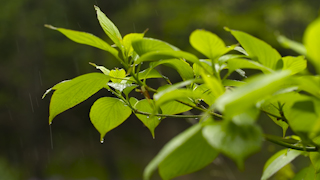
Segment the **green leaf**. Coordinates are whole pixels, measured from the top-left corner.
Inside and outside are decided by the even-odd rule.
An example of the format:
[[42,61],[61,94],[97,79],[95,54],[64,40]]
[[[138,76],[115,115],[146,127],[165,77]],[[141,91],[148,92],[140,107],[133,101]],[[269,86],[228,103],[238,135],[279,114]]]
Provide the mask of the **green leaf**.
[[96,64],[89,62],[89,64],[93,66],[97,69],[98,69],[106,75],[109,75],[110,72],[111,71],[103,66],[97,66]]
[[318,173],[320,172],[320,153],[318,152],[310,152],[310,154],[309,154],[311,162],[317,174]]
[[124,89],[131,87],[132,87],[131,91],[132,90],[136,87],[137,87],[137,85],[129,83],[108,83],[108,87],[109,86],[115,89],[120,91],[120,92],[124,91]]
[[[158,126],[161,121],[161,118],[156,116],[152,116],[144,115],[136,113],[136,115],[150,131],[152,135],[153,138],[155,138],[154,129]],[[139,110],[140,111],[149,113],[153,113],[154,111],[154,110],[148,101],[153,101],[151,100],[143,99],[135,104],[135,108]]]
[[135,52],[140,56],[141,56],[147,53],[157,51],[178,51],[179,49],[163,41],[151,38],[144,38],[142,39],[136,40],[132,42],[132,46]]
[[320,18],[318,18],[310,24],[308,26],[306,30],[305,31],[303,38],[303,42],[305,46],[307,53],[308,59],[312,62],[316,69],[319,74],[320,70],[320,56],[319,52],[320,44],[320,39],[318,38],[316,38],[320,36]]
[[68,109],[69,109],[80,103],[84,101],[97,92],[105,86],[109,80],[107,76],[101,73],[90,73],[83,75],[79,76],[71,80],[61,84],[53,94],[51,99],[50,106],[49,111],[50,109],[49,123],[51,123],[54,117]]
[[237,125],[231,122],[224,123],[223,122],[216,123],[209,125],[205,126],[203,130],[203,134],[204,138],[208,141],[210,145],[235,161],[237,165],[242,170],[244,165],[244,160],[251,154],[259,150],[261,146],[263,138],[262,137],[262,133],[261,129],[257,126],[253,124],[247,125]]
[[241,45],[246,51],[249,55],[249,57],[256,61],[260,62],[263,65],[271,69],[276,70],[277,61],[281,59],[281,55],[273,48],[268,44],[263,41],[243,32],[234,30],[230,30],[231,34],[236,38]]
[[306,49],[303,44],[300,43],[289,39],[286,37],[282,35],[281,35],[277,36],[278,43],[279,42],[284,48],[288,48],[293,50],[298,53],[302,55],[306,55]]
[[104,31],[108,36],[120,49],[121,51],[123,48],[122,41],[122,37],[119,31],[115,25],[114,25],[112,21],[110,21],[106,15],[101,11],[99,7],[95,6],[94,7],[96,11],[98,20],[100,24]]
[[270,74],[266,75],[260,75],[250,79],[246,84],[226,93],[225,93],[216,100],[215,104],[218,110],[222,111],[226,117],[231,117],[245,111],[256,104],[258,101],[263,99],[282,88],[283,84],[289,76],[291,72],[289,71],[281,71]]
[[133,55],[133,51],[132,42],[143,38],[144,37],[144,33],[131,33],[126,35],[125,35],[123,39],[123,43],[125,48],[127,57],[129,57]]
[[[126,73],[124,69],[114,69],[116,70],[111,70],[109,74],[110,77],[115,77],[115,78],[111,78],[111,81],[115,83],[121,83],[122,79],[126,77]],[[118,79],[114,79],[116,78],[120,78]]]
[[159,106],[169,101],[177,99],[186,98],[197,98],[201,97],[201,93],[194,91],[190,89],[178,89],[180,88],[189,85],[199,80],[194,79],[191,79],[189,80],[183,81],[181,82],[168,87],[160,91],[159,91],[153,96],[157,106]]
[[138,64],[145,61],[157,61],[161,60],[177,58],[178,59],[184,59],[190,62],[195,63],[200,63],[199,59],[194,55],[190,53],[182,51],[172,51],[172,49],[169,50],[153,51],[145,53],[139,58],[137,59],[135,63]]
[[104,97],[99,99],[95,102],[91,108],[90,113],[90,119],[95,128],[97,129],[100,134],[100,139],[102,143],[103,141],[103,137],[104,137],[106,133],[115,128],[124,122],[131,114],[132,113],[130,108],[121,100],[117,98],[108,97]]
[[225,91],[225,89],[221,83],[222,82],[220,82],[213,76],[203,73],[202,72],[202,77],[204,81],[207,86],[211,91],[210,91],[215,98],[215,99],[222,95]]
[[[177,114],[191,110],[192,108],[181,103],[174,101],[170,101],[172,102],[169,102],[160,106],[161,109],[163,114],[167,114],[171,115],[173,114]],[[188,102],[188,99],[182,101],[187,102]]]
[[154,68],[160,65],[164,65],[172,68],[176,70],[180,75],[183,81],[184,80],[193,79],[194,77],[193,70],[189,64],[183,60],[179,59],[171,59],[167,60],[163,60],[156,62],[151,63],[150,66],[152,68]]
[[203,95],[199,98],[201,99],[207,104],[210,106],[212,105],[217,97],[213,94],[215,93],[211,93],[211,91],[207,86],[206,84],[202,84],[198,86],[196,86],[198,87],[194,90],[197,91],[201,94]]
[[132,106],[134,109],[136,105],[139,101],[139,100],[133,97],[130,97],[129,101],[131,106]]
[[64,84],[65,83],[71,80],[65,80],[63,81],[62,81],[57,84],[51,88],[47,90],[45,90],[47,91],[43,94],[42,99],[46,98],[44,97],[53,90],[57,90],[58,88],[63,86]]
[[222,81],[223,86],[235,86],[235,87],[244,85],[245,84],[247,83],[243,81],[234,80],[226,79]]
[[320,77],[318,76],[300,76],[295,78],[295,82],[297,82],[299,86],[299,90],[302,90],[307,92],[319,98],[320,98]]
[[238,69],[257,69],[262,71],[266,73],[274,72],[273,71],[273,70],[267,67],[266,67],[259,63],[254,61],[243,59],[230,59],[229,61],[228,59],[228,64],[229,72],[227,73],[230,73]]
[[289,149],[283,149],[275,154],[270,158],[269,158],[264,167],[264,170],[262,175],[261,180],[266,180],[269,178],[283,167],[289,163],[301,154],[304,151],[300,151]]
[[218,152],[214,149],[206,142],[202,136],[201,131],[201,124],[196,124],[172,139],[165,145],[157,155],[147,166],[144,171],[144,180],[149,180],[153,172],[154,172],[158,166],[160,175],[163,179],[169,179],[196,171],[204,167],[209,164],[215,159],[218,154]]
[[194,30],[190,36],[190,43],[195,49],[203,54],[207,57],[211,59],[212,60],[216,60],[214,59],[218,58],[229,51],[233,49],[232,48],[228,48],[225,44],[217,35],[205,30]]
[[291,56],[287,56],[282,58],[283,64],[283,68],[281,69],[285,70],[287,69],[291,70],[291,74],[295,74],[300,72],[306,69],[307,65],[307,61],[305,60],[304,56],[293,57]]
[[310,167],[306,167],[299,171],[292,180],[319,180],[320,178],[319,174],[317,177],[315,171],[312,165],[308,166]]
[[61,28],[57,28],[50,25],[44,25],[47,27],[51,29],[59,31],[71,40],[78,43],[87,45],[95,47],[109,52],[114,56],[118,58],[118,51],[107,43],[99,38],[89,33],[77,31]]
[[[152,68],[147,68],[149,69],[146,69],[142,71],[141,70],[138,74],[138,78],[141,80],[142,79],[157,78],[162,78],[162,75],[156,70]],[[134,81],[136,80],[131,76],[130,78],[129,76],[129,80]]]

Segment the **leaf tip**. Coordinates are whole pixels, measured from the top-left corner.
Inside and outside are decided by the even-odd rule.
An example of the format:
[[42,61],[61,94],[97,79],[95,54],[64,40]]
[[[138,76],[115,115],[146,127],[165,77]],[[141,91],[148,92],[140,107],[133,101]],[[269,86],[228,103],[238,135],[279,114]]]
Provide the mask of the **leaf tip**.
[[57,28],[51,25],[45,24],[44,27],[55,30],[57,30]]
[[97,11],[100,11],[100,8],[98,6],[94,5],[94,9]]
[[228,27],[223,27],[225,31],[231,32],[231,29]]

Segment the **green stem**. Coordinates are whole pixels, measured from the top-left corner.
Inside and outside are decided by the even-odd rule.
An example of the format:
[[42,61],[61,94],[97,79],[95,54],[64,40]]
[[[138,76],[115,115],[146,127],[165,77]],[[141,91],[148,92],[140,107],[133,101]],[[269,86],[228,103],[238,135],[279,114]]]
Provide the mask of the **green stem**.
[[288,120],[284,117],[278,116],[273,114],[261,109],[262,112],[266,113],[266,114],[271,116],[277,118],[277,120],[281,120],[280,119],[286,122],[288,122]]
[[133,109],[133,110],[136,114],[140,114],[148,116],[153,116],[164,117],[179,118],[200,118],[203,116],[201,115],[176,115],[160,114],[154,114],[146,112],[141,111],[137,109]]
[[[185,105],[201,111],[203,112],[207,112],[209,110],[201,108],[197,106],[184,102],[180,100],[175,100],[178,102]],[[222,119],[224,117],[221,115],[213,112],[209,112],[209,114],[215,117]]]
[[273,138],[268,135],[264,135],[264,136],[266,140],[279,145],[287,148],[303,151],[312,152],[316,152],[318,151],[318,147],[305,147],[297,146],[290,144],[286,143],[282,141],[277,140]]

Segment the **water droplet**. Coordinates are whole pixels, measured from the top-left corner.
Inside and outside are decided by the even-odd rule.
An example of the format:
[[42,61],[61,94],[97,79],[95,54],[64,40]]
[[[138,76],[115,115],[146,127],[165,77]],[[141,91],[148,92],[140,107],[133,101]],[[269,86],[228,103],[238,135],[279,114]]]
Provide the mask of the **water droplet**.
[[159,115],[158,120],[161,120],[161,117]]
[[146,117],[149,118],[149,116]]
[[100,141],[102,145],[104,142],[104,138],[100,138],[102,139]]
[[195,118],[195,120],[198,120],[200,118]]

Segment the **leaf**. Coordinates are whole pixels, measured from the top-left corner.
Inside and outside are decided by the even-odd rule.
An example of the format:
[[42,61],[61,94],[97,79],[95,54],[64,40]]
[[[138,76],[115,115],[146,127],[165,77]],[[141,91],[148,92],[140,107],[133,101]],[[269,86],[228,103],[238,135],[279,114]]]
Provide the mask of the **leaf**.
[[61,28],[54,27],[50,25],[44,25],[48,28],[59,31],[71,40],[78,43],[87,45],[95,47],[106,51],[111,53],[114,56],[118,58],[118,51],[107,43],[99,38],[89,33],[77,31]]
[[127,57],[129,57],[133,55],[133,51],[132,42],[136,40],[142,39],[144,37],[144,33],[132,33],[125,35],[123,39],[123,44],[125,48]]
[[129,87],[132,87],[133,88],[132,91],[136,86],[137,88],[137,85],[129,83],[108,83],[108,87],[109,86],[115,89],[121,91],[119,92],[125,91],[123,90]]
[[[170,101],[172,102],[169,102],[160,106],[161,109],[163,114],[169,114],[167,115],[177,114],[191,110],[192,108],[181,103],[174,101]],[[188,99],[182,101],[187,102],[188,102]]]
[[122,41],[122,37],[118,29],[108,17],[102,12],[98,6],[94,6],[94,7],[96,11],[98,20],[101,26],[104,31],[108,36],[117,46],[121,51],[123,48]]
[[225,93],[216,100],[215,104],[218,110],[222,111],[226,117],[231,117],[245,111],[256,104],[258,101],[263,99],[282,88],[282,86],[285,81],[289,76],[291,72],[289,71],[281,71],[270,74],[266,75],[260,75],[250,79],[246,84],[239,87],[227,93]]
[[[318,180],[320,179],[319,176],[316,176],[314,169],[312,165],[308,166],[310,167],[306,167],[299,171],[292,180]],[[318,179],[315,179],[316,178]]]
[[93,66],[97,69],[98,69],[106,75],[109,75],[110,72],[111,71],[103,66],[97,66],[96,64],[89,62],[89,64]]
[[231,59],[227,61],[228,63],[229,73],[230,73],[238,69],[257,69],[263,71],[264,73],[268,73],[273,72],[273,70],[267,67],[266,67],[259,63],[254,61],[243,59]]
[[207,86],[211,91],[210,91],[215,98],[215,99],[222,95],[225,91],[225,89],[222,85],[221,82],[220,82],[213,76],[207,75],[209,74],[202,73],[202,77],[204,81]]
[[303,43],[305,46],[307,54],[308,59],[312,62],[316,69],[319,74],[320,70],[320,56],[319,52],[320,44],[320,39],[318,38],[316,38],[320,36],[320,18],[318,18],[310,24],[308,26],[306,30],[305,31],[303,38]]
[[282,58],[283,64],[283,68],[281,69],[285,70],[287,69],[291,70],[291,74],[295,74],[300,72],[306,69],[307,65],[307,61],[305,60],[304,56],[293,57],[291,56],[287,56]]
[[247,83],[243,81],[234,80],[226,79],[222,81],[223,86],[235,86],[235,87],[244,85],[245,84]]
[[306,55],[306,49],[303,44],[300,43],[287,38],[288,37],[282,36],[284,35],[281,35],[277,36],[278,43],[279,42],[282,46],[282,47],[294,50],[296,52],[302,55]]
[[64,84],[65,83],[71,80],[65,80],[63,81],[62,81],[57,84],[51,88],[47,90],[45,90],[47,91],[43,94],[42,99],[46,98],[44,97],[53,90],[57,90],[58,88],[63,86]]
[[131,114],[132,113],[130,108],[121,100],[117,98],[109,97],[103,97],[95,101],[95,102],[91,108],[90,113],[90,119],[95,128],[97,129],[100,134],[100,139],[102,143],[103,141],[103,137],[104,137],[106,133],[115,128],[124,122]]
[[[138,78],[141,80],[142,79],[157,78],[162,78],[162,75],[156,70],[152,68],[147,68],[149,69],[146,69],[142,71],[141,70],[138,74]],[[129,76],[129,80],[134,81],[136,80],[131,76],[130,78]]]
[[205,30],[194,30],[190,36],[190,43],[195,49],[203,54],[207,57],[211,59],[212,60],[216,60],[214,59],[218,58],[229,51],[233,49],[232,48],[228,48],[224,43],[217,35]]
[[299,87],[299,90],[302,90],[307,92],[319,98],[320,98],[320,77],[318,76],[300,76],[295,78],[295,82],[297,82]]
[[184,80],[193,79],[194,77],[193,70],[189,64],[183,60],[179,59],[171,59],[167,60],[163,60],[156,62],[154,62],[150,64],[150,68],[154,68],[160,65],[163,65],[168,66],[176,70],[180,75],[183,81]]
[[126,73],[124,69],[114,69],[116,70],[111,70],[109,74],[110,77],[120,78],[118,79],[111,78],[111,81],[115,83],[121,83],[122,79],[126,77]]
[[149,180],[152,174],[156,169],[159,165],[159,170],[160,176],[164,179],[171,179],[175,177],[193,172],[198,170],[204,167],[209,164],[215,159],[218,154],[218,152],[209,145],[204,139],[201,133],[201,124],[196,124],[183,132],[169,141],[161,150],[153,160],[149,163],[145,169],[143,174],[144,180]]
[[136,40],[132,42],[132,46],[135,52],[140,56],[141,56],[149,52],[160,51],[178,51],[179,49],[163,41],[151,38],[144,38],[142,39]]
[[200,63],[199,59],[197,57],[190,53],[182,51],[172,51],[172,49],[168,50],[154,51],[144,53],[141,57],[137,59],[135,63],[138,64],[142,62],[149,61],[156,61],[170,59],[176,58],[179,59],[184,59],[190,62],[195,63]]
[[[161,121],[161,118],[156,116],[152,116],[152,117],[147,115],[143,115],[138,113],[134,114],[142,121],[145,126],[149,129],[151,133],[153,138],[155,138],[154,129],[158,126]],[[135,108],[142,112],[151,113],[151,115],[154,111],[152,107],[150,106],[150,102],[147,102],[152,100],[143,99],[135,104]]]
[[249,55],[249,57],[256,61],[260,62],[263,65],[271,69],[276,70],[277,61],[281,59],[281,55],[273,48],[268,44],[263,41],[243,32],[234,30],[230,30],[231,34],[236,38],[241,45]]
[[310,154],[309,154],[311,162],[317,174],[318,173],[320,172],[320,153],[318,152],[310,152]]
[[79,76],[71,80],[61,84],[61,85],[53,94],[51,98],[50,106],[49,111],[50,109],[49,123],[50,125],[54,117],[68,109],[69,109],[80,103],[84,101],[97,92],[105,86],[109,80],[107,76],[101,73],[91,73]]
[[304,151],[299,151],[291,149],[284,149],[280,151],[279,151],[270,158],[269,158],[264,167],[264,170],[262,175],[261,180],[266,180],[269,178],[283,167],[289,163],[301,154]]
[[212,147],[220,151],[227,156],[234,160],[239,168],[243,170],[244,163],[244,159],[248,157],[251,154],[259,150],[261,146],[263,138],[262,137],[262,133],[261,129],[257,126],[253,124],[249,125],[237,125],[231,122],[223,123],[224,122],[214,123],[215,124],[208,125],[203,128],[203,136],[209,143]]
[[202,84],[198,86],[196,86],[198,87],[194,90],[197,91],[201,94],[203,95],[199,98],[201,99],[207,104],[210,106],[212,105],[217,97],[212,93],[211,92],[211,91],[207,86],[206,84]]

